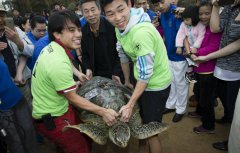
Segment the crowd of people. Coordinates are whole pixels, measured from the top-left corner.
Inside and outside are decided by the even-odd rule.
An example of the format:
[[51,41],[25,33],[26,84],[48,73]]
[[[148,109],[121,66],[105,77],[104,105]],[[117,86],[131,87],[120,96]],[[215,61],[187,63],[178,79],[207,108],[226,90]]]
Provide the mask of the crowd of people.
[[[222,124],[228,123],[232,124],[229,136],[229,140],[213,143],[214,148],[222,150],[229,150],[229,153],[235,153],[240,152],[239,120],[240,104],[240,96],[239,92],[240,80],[240,0],[236,0],[232,3],[222,5],[221,0],[197,0],[187,7],[177,6],[182,0],[136,0],[132,1],[126,0],[81,0],[76,5],[76,11],[67,10],[65,6],[55,3],[51,11],[43,10],[42,14],[36,13],[22,17],[16,8],[12,12],[14,28],[7,25],[5,21],[8,11],[0,4],[0,148],[1,153],[9,152],[14,153],[39,153],[38,143],[44,143],[44,137],[57,146],[57,152],[72,153],[90,153],[92,140],[75,129],[62,132],[63,127],[69,124],[74,125],[82,122],[77,114],[78,108],[90,111],[100,116],[108,126],[114,125],[117,121],[128,122],[132,114],[132,110],[135,105],[139,105],[142,121],[145,124],[152,122],[162,122],[163,114],[175,112],[171,122],[177,123],[181,121],[187,111],[189,84],[194,83],[194,98],[197,103],[195,112],[188,112],[188,117],[201,119],[201,124],[193,127],[193,132],[200,134],[215,134],[215,122]],[[104,108],[94,104],[75,93],[85,81],[91,80],[93,76],[100,76],[112,79],[118,84],[122,84],[133,90],[130,100],[118,110]],[[139,153],[162,153],[162,148],[160,138],[156,135],[139,142]],[[220,99],[224,108],[224,114],[222,118],[216,120],[214,108],[216,97]]]

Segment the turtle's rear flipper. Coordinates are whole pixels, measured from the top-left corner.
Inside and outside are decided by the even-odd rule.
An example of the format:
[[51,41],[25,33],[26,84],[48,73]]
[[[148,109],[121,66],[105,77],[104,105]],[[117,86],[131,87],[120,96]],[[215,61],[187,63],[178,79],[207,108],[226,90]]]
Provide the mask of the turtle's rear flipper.
[[63,128],[63,131],[65,131],[69,129],[70,128],[76,129],[80,131],[80,132],[85,134],[89,136],[93,141],[101,145],[102,145],[106,144],[107,140],[108,133],[106,132],[108,131],[103,130],[100,128],[96,126],[88,124],[80,124],[76,125],[68,125]]
[[168,128],[168,125],[163,123],[155,122],[149,122],[151,123],[140,125],[142,126],[133,127],[131,128],[131,132],[132,136],[138,139],[145,139],[158,134],[164,131]]

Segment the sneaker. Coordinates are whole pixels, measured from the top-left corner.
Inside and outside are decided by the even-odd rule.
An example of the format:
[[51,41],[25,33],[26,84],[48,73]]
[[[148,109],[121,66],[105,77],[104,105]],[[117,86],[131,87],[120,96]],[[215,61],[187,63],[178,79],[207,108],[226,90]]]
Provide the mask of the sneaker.
[[206,129],[201,125],[197,127],[195,127],[193,128],[193,132],[194,132],[198,134],[215,134],[215,133],[214,129],[210,130]]
[[188,115],[189,117],[196,118],[201,118],[203,116],[199,115],[196,111],[192,112],[189,112]]
[[226,151],[228,151],[228,140],[221,142],[216,142],[211,145],[216,149]]
[[196,83],[197,81],[195,77],[193,72],[187,72],[185,75],[185,80],[186,78],[187,82],[192,83]]

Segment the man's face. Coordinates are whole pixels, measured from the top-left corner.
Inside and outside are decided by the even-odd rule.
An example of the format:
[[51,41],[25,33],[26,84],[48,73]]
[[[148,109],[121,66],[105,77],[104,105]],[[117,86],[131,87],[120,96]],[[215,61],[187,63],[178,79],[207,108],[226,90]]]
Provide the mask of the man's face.
[[5,23],[5,19],[4,21],[6,14],[6,13],[2,11],[0,11],[0,30],[4,30],[5,28],[4,29]]
[[171,4],[175,5],[176,6],[177,6],[178,0],[171,0]]
[[106,17],[111,24],[120,30],[125,30],[126,27],[129,21],[130,15],[130,8],[124,0],[113,0],[113,1],[105,6],[104,9]]
[[14,16],[19,16],[19,12],[16,10],[14,10],[13,13]]
[[138,8],[142,7],[144,10],[145,13],[147,10],[147,3],[148,5],[147,0],[136,0],[136,3],[134,4],[136,8]]
[[87,21],[90,25],[93,24],[95,24],[99,22],[100,20],[100,14],[101,12],[100,7],[99,9],[94,1],[90,1],[90,2],[83,3],[82,6],[82,12]]
[[54,9],[59,10],[60,10],[60,5],[56,5],[55,4]]
[[44,23],[36,23],[36,25],[34,29],[31,29],[32,34],[38,39],[44,36],[46,32],[46,24]]
[[81,39],[82,37],[81,28],[77,27],[75,24],[70,21],[68,21],[66,26],[65,27],[62,31],[61,33],[54,33],[55,38],[61,41],[67,48],[72,49],[79,49],[81,46]]
[[168,0],[161,0],[161,2],[158,2],[153,4],[155,8],[155,10],[157,10],[161,12],[162,13],[163,13],[167,12],[170,6],[170,1]]
[[31,29],[30,23],[29,22],[29,18],[26,23],[27,24],[22,24],[22,28],[23,27],[25,32],[29,32]]

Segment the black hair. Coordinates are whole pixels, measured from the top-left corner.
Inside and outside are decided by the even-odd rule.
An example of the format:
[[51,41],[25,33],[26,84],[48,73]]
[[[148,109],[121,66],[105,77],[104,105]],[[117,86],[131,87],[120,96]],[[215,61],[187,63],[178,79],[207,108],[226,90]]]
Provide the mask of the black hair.
[[53,2],[53,7],[55,7],[57,5],[61,6],[60,5],[60,3],[56,2],[54,4]]
[[[104,11],[104,7],[114,1],[115,0],[101,0],[101,5]],[[124,0],[128,5],[129,0]]]
[[100,4],[100,0],[80,0],[79,3],[82,7],[82,4],[89,2],[93,2],[91,1],[95,2],[96,6],[100,9],[101,8]]
[[64,10],[62,11],[56,12],[51,15],[49,19],[48,25],[48,29],[49,39],[50,42],[55,40],[55,38],[53,34],[54,32],[61,33],[64,28],[66,28],[67,25],[69,21],[76,25],[76,26],[80,28],[81,27],[80,23],[79,18],[75,13],[69,10]]
[[12,12],[16,11],[20,12],[15,8],[11,10],[13,11]]
[[202,0],[200,3],[199,8],[204,6],[208,6],[212,8],[213,5],[212,5],[211,1],[207,0]]
[[191,18],[192,22],[192,25],[195,26],[198,24],[199,20],[199,7],[197,6],[190,6],[186,8],[183,12],[182,14],[181,12],[181,15],[183,19],[186,18]]
[[31,29],[34,29],[36,27],[37,23],[42,24],[46,24],[46,21],[44,17],[42,16],[37,15],[35,16],[30,19],[30,23]]
[[154,4],[162,1],[160,0],[150,0],[152,4]]
[[21,19],[20,17],[20,22],[19,27],[22,31],[26,31],[25,30],[22,25],[24,25],[28,22],[26,21],[30,19],[26,17],[22,17]]
[[46,9],[42,10],[42,15],[44,12],[45,15],[50,14],[50,11]]

